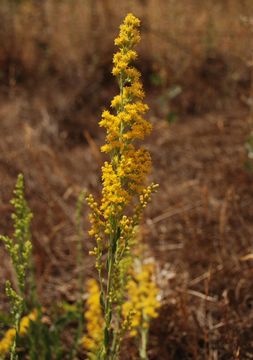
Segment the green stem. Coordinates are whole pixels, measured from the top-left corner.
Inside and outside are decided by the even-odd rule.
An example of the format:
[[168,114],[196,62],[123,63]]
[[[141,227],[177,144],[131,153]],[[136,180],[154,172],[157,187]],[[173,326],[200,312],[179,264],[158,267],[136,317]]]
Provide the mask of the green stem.
[[121,340],[120,342],[120,322],[121,318],[122,306],[120,305],[118,305],[115,320],[115,328],[112,345],[112,359],[117,359],[117,356],[119,352]]
[[112,248],[112,244],[110,244],[110,247],[108,257],[108,278],[106,295],[105,306],[105,319],[104,340],[104,359],[109,359],[111,340],[111,328],[112,308],[111,290],[112,286],[112,278],[114,258]]
[[115,331],[113,332],[111,328],[112,317],[113,313],[112,300],[111,296],[113,285],[113,274],[115,262],[115,255],[117,251],[118,241],[120,235],[120,231],[118,225],[118,221],[116,217],[111,220],[114,226],[113,225],[113,230],[110,241],[108,256],[108,272],[107,285],[105,307],[105,318],[104,341],[104,359],[108,360],[109,359],[115,359],[115,354],[114,354],[116,347],[115,343],[117,343],[117,335]]
[[16,315],[15,324],[15,331],[16,331],[14,339],[11,347],[10,354],[10,360],[16,360],[18,359],[18,355],[16,354],[16,350],[17,340],[19,332],[20,326],[21,317],[23,305],[24,304],[20,305],[20,306]]
[[147,350],[148,336],[148,327],[144,327],[144,320],[142,323],[140,337],[140,344],[139,351],[140,359],[143,360],[148,360]]

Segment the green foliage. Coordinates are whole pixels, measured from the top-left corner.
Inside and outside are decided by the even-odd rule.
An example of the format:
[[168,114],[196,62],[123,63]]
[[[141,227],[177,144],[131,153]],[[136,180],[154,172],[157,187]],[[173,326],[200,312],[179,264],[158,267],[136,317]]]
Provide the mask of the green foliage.
[[14,231],[12,239],[7,236],[0,236],[0,240],[4,242],[6,249],[9,254],[16,276],[18,289],[14,289],[9,281],[6,282],[6,292],[11,304],[11,312],[13,319],[13,323],[16,333],[11,349],[11,360],[18,358],[16,352],[16,344],[19,332],[21,318],[25,308],[25,294],[26,276],[31,264],[31,256],[32,246],[30,238],[30,227],[32,216],[32,214],[26,202],[24,195],[24,182],[23,175],[19,174],[14,192],[14,197],[11,203],[14,207],[15,211],[12,215],[14,226]]
[[[80,339],[83,334],[83,327],[84,323],[82,294],[83,286],[83,275],[81,270],[83,261],[83,251],[82,240],[83,236],[82,221],[82,215],[85,192],[81,192],[77,202],[76,211],[77,251],[77,261],[79,269],[79,277],[80,297],[75,304],[71,305],[66,303],[58,305],[49,309],[46,316],[37,299],[33,270],[31,234],[30,229],[32,214],[24,197],[24,178],[19,174],[14,192],[14,198],[10,201],[14,208],[12,216],[14,230],[12,237],[4,236],[0,236],[10,257],[16,279],[14,287],[9,280],[6,283],[6,293],[9,299],[11,307],[10,314],[0,314],[1,326],[9,327],[2,339],[0,339],[0,359],[4,359],[9,350],[11,360],[22,359],[27,356],[31,360],[59,360],[63,358],[64,354],[68,354],[68,359],[76,359]],[[73,343],[71,347],[67,349],[62,342],[62,335],[67,327],[69,330],[73,324]],[[28,312],[28,315],[23,315]]]
[[174,85],[168,88],[165,88],[157,98],[156,100],[157,104],[158,105],[161,112],[165,118],[168,123],[171,124],[177,121],[178,117],[177,113],[172,110],[171,104],[172,100],[173,100],[178,97],[182,92],[182,87],[178,85]]
[[[66,304],[59,305],[50,311],[50,319],[48,315],[44,315],[40,307],[38,317],[35,321],[30,323],[28,333],[27,331],[27,336],[22,338],[20,343],[24,354],[29,354],[29,360],[61,360],[66,353],[71,353],[71,350],[65,347],[62,341],[62,335],[65,329],[70,328],[73,323],[77,323],[78,319],[78,315],[76,307],[70,307]],[[68,359],[72,358],[70,355]]]
[[20,295],[24,295],[25,287],[25,277],[31,263],[31,256],[32,246],[30,238],[30,225],[32,218],[32,214],[28,206],[24,197],[24,180],[21,174],[18,177],[15,190],[14,191],[14,197],[11,203],[14,207],[15,211],[12,215],[12,217],[14,224],[14,231],[12,239],[6,236],[0,236],[0,239],[4,242],[6,249],[10,256],[13,266],[15,270],[15,274],[17,278],[18,288]]

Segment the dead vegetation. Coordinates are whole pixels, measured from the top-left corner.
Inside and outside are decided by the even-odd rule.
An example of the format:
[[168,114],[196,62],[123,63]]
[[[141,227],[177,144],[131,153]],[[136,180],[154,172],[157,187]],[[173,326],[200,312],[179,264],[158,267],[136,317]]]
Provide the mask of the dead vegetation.
[[[9,232],[11,208],[8,204],[17,174],[22,171],[26,177],[28,201],[34,213],[33,230],[34,252],[38,282],[42,301],[46,307],[54,300],[63,299],[73,303],[77,294],[76,273],[83,270],[87,277],[92,271],[92,260],[87,256],[84,269],[77,269],[75,261],[76,236],[73,215],[77,197],[81,189],[86,188],[94,193],[100,183],[99,172],[101,159],[98,151],[101,135],[97,123],[102,109],[108,102],[115,90],[110,74],[113,37],[122,18],[129,10],[142,17],[144,34],[138,65],[142,70],[151,109],[150,116],[154,126],[154,132],[148,143],[153,159],[155,181],[160,182],[160,190],[146,216],[142,231],[160,266],[159,279],[163,294],[163,304],[160,317],[153,323],[149,354],[151,359],[253,359],[252,329],[253,325],[252,258],[243,256],[252,253],[253,219],[252,196],[252,174],[245,169],[246,156],[244,143],[251,129],[248,102],[252,85],[250,62],[252,50],[252,32],[242,19],[253,12],[252,1],[189,1],[159,0],[119,1],[116,8],[114,1],[11,1],[3,0],[0,5],[1,28],[0,33],[1,102],[0,183],[0,218],[1,232]],[[1,246],[1,309],[6,308],[3,286],[5,278],[12,275],[7,257]],[[85,230],[84,241],[86,251],[93,246]],[[175,88],[179,89],[178,94],[173,96]]]

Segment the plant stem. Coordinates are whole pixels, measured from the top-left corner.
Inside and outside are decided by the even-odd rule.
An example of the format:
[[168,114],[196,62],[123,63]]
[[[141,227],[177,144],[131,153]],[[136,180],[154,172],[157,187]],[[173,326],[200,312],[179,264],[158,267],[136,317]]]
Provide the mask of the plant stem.
[[109,359],[114,359],[114,354],[116,347],[118,341],[116,332],[112,332],[111,326],[113,310],[112,303],[113,300],[111,296],[112,291],[113,287],[113,276],[115,261],[115,255],[117,251],[118,241],[120,234],[120,229],[118,226],[118,221],[115,217],[111,220],[113,225],[112,233],[110,237],[110,241],[108,253],[108,268],[107,266],[108,271],[107,286],[105,306],[105,313],[104,346],[104,359],[108,360]]
[[112,244],[110,244],[109,252],[108,257],[108,276],[107,289],[105,305],[105,322],[104,347],[105,359],[109,358],[110,351],[111,337],[111,328],[112,308],[111,290],[112,284],[112,277],[114,261],[113,248]]
[[141,328],[141,335],[140,333],[141,338],[139,351],[140,359],[144,360],[148,360],[147,350],[148,334],[148,328],[147,328],[143,326]]
[[23,304],[22,304],[18,310],[17,314],[14,316],[16,317],[15,322],[15,329],[16,333],[11,347],[10,354],[10,360],[17,360],[18,358],[18,354],[17,356],[16,351],[17,339],[20,327],[21,316]]

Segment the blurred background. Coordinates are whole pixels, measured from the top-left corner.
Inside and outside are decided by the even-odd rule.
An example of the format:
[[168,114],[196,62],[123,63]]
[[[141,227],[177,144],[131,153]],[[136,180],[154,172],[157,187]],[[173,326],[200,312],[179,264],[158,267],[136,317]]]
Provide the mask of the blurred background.
[[[141,72],[150,110],[148,116],[154,127],[153,134],[145,142],[152,155],[154,168],[151,179],[160,184],[160,189],[146,214],[140,234],[150,246],[150,255],[156,258],[159,269],[158,278],[162,290],[163,304],[160,318],[153,324],[150,343],[150,359],[253,359],[253,310],[252,260],[245,260],[245,255],[252,253],[253,217],[252,159],[253,155],[252,87],[253,45],[253,0],[137,0],[133,1],[91,0],[0,0],[0,219],[1,233],[11,233],[11,206],[9,202],[18,172],[24,172],[27,198],[34,214],[33,225],[34,254],[39,291],[45,307],[55,299],[63,299],[69,302],[75,301],[77,291],[76,276],[79,270],[90,276],[93,272],[93,260],[87,256],[83,270],[76,267],[76,254],[75,205],[79,192],[83,189],[98,195],[100,190],[100,168],[104,158],[98,149],[104,140],[104,132],[97,126],[102,110],[108,107],[113,96],[118,92],[117,85],[111,74],[115,38],[120,24],[127,13],[132,12],[141,19],[141,41],[137,66]],[[5,310],[7,301],[3,289],[5,279],[11,277],[10,263],[1,246],[0,294],[0,307]],[[85,209],[84,226],[84,244],[87,251],[92,248],[92,241],[87,235],[88,222]]]

